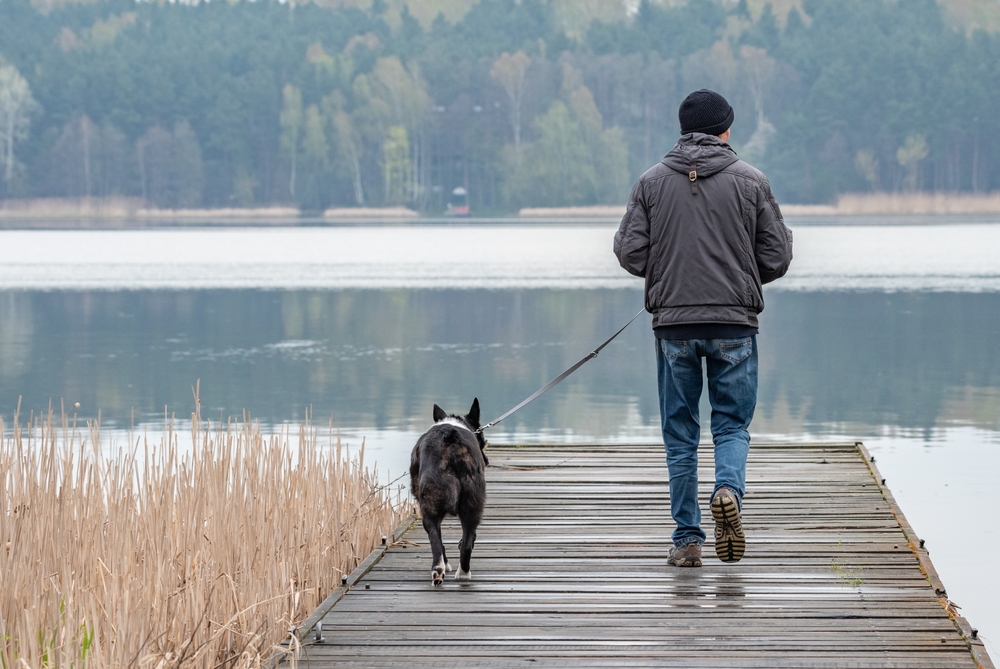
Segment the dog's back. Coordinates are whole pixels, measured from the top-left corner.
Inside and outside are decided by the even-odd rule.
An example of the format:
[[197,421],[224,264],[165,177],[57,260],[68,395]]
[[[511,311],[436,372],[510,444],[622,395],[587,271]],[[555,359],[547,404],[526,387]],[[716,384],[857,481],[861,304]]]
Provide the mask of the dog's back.
[[435,404],[434,409],[434,425],[420,437],[411,454],[410,477],[410,488],[419,505],[423,524],[432,547],[433,557],[432,581],[436,585],[442,582],[444,573],[450,569],[441,537],[441,522],[446,515],[459,516],[463,530],[463,538],[459,545],[461,556],[461,567],[457,576],[461,579],[471,578],[469,562],[478,526],[485,510],[486,492],[485,468],[488,462],[483,451],[486,444],[479,428],[479,400],[474,400],[473,407],[467,416],[449,416]]
[[479,509],[479,516],[485,501],[485,462],[479,445],[471,431],[447,422],[434,424],[418,441],[411,457],[411,489],[420,506],[422,514],[434,517],[448,515],[463,515],[459,512]]

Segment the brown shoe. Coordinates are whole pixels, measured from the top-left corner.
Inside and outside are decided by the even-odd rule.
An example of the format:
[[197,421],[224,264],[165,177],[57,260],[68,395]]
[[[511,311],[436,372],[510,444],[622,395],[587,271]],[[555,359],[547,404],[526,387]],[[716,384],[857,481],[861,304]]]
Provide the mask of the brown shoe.
[[724,562],[737,562],[743,557],[745,550],[745,536],[741,520],[738,502],[735,494],[730,489],[722,487],[716,492],[711,502],[712,515],[716,522],[714,537],[717,556]]
[[674,546],[670,549],[668,556],[668,564],[680,567],[702,567],[702,548],[701,544],[695,542],[686,545],[682,547]]

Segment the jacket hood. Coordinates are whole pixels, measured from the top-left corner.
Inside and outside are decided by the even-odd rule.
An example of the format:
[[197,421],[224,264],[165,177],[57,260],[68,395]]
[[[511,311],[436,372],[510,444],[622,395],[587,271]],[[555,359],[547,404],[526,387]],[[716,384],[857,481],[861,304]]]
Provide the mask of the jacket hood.
[[699,177],[709,177],[721,171],[739,160],[735,152],[728,144],[723,142],[716,136],[696,132],[683,135],[670,152],[663,158],[662,163],[668,167],[687,176],[694,169]]

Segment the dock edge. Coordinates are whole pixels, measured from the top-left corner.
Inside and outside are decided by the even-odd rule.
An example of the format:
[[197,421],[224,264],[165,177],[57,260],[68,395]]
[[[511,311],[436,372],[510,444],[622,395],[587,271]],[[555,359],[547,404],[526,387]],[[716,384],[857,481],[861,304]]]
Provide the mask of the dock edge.
[[888,506],[904,534],[910,548],[917,560],[921,570],[926,576],[945,612],[953,622],[966,644],[974,660],[981,669],[997,669],[986,650],[983,640],[973,635],[973,629],[965,617],[953,612],[948,606],[950,601],[945,587],[930,558],[928,549],[918,537],[894,498],[876,464],[876,459],[867,449],[861,441],[856,441],[855,446],[865,463]]

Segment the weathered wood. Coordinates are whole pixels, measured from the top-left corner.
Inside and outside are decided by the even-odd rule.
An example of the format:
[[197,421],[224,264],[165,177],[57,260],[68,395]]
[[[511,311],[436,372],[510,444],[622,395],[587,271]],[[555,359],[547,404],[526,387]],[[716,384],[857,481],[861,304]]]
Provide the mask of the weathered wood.
[[[419,544],[397,543],[375,551],[307,621],[301,630],[308,667],[389,667],[624,666],[635,667],[821,667],[994,668],[979,640],[973,640],[967,620],[947,616],[944,585],[861,444],[755,444],[750,452],[744,522],[748,537],[746,557],[738,564],[723,564],[714,557],[708,496],[712,472],[712,447],[701,451],[703,522],[709,536],[702,569],[677,569],[665,564],[670,542],[669,490],[662,448],[654,445],[569,445],[490,448],[487,511],[472,557],[473,581],[431,586],[429,547],[419,523],[402,528],[391,537]],[[458,522],[448,521],[442,528],[453,565],[457,560]],[[321,619],[326,642],[312,645],[307,630]]]

